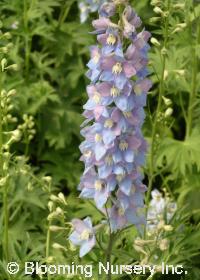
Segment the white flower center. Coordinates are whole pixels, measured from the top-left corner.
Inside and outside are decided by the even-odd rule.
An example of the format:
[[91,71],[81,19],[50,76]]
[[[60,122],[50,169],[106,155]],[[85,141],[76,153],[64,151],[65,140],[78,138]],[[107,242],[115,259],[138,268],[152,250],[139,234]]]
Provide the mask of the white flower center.
[[90,158],[92,153],[92,151],[91,150],[87,150],[84,152],[84,156],[87,158]]
[[123,141],[120,142],[119,147],[121,151],[124,151],[128,149],[128,143],[127,142],[123,140]]
[[95,64],[97,64],[98,63],[100,59],[100,55],[98,53],[94,55],[93,59]]
[[99,93],[97,92],[96,91],[93,97],[94,102],[97,104],[99,104],[101,100],[101,97]]
[[119,62],[117,62],[112,68],[112,72],[115,74],[120,74],[121,73],[123,69],[122,68],[122,64]]
[[106,164],[109,165],[109,166],[113,164],[113,161],[112,156],[108,155],[105,159]]
[[101,191],[103,185],[102,181],[98,180],[95,182],[95,189],[99,191]]
[[123,208],[119,208],[118,211],[119,216],[123,216],[125,214],[125,210]]
[[107,119],[104,124],[104,127],[107,128],[112,128],[113,124],[113,123],[112,119]]
[[100,134],[96,134],[95,137],[95,142],[101,142],[102,140],[102,136]]
[[80,238],[82,240],[88,240],[90,236],[90,231],[86,229],[81,233]]
[[116,38],[113,34],[109,34],[109,35],[106,42],[108,43],[106,44],[113,45],[116,43]]
[[131,116],[131,112],[123,112],[123,113],[125,117],[126,118],[130,118]]
[[120,90],[117,88],[113,86],[111,89],[110,95],[113,97],[116,97],[120,95]]
[[120,182],[124,179],[125,175],[126,174],[120,174],[116,176],[117,181]]

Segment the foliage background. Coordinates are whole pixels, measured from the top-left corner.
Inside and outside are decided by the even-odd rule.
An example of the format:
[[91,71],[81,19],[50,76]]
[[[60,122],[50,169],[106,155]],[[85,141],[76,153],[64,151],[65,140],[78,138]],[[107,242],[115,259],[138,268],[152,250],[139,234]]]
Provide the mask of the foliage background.
[[[64,206],[64,215],[56,224],[68,222],[75,216],[83,217],[89,214],[97,222],[98,216],[91,205],[78,199],[76,190],[83,167],[79,161],[80,153],[78,147],[82,139],[79,133],[82,120],[82,107],[87,98],[85,89],[88,81],[84,75],[86,71],[86,64],[89,58],[89,46],[95,43],[95,37],[89,34],[91,20],[97,16],[92,13],[87,23],[81,24],[76,0],[0,0],[0,13],[4,32],[9,31],[12,35],[12,47],[8,56],[9,61],[18,65],[19,71],[6,73],[1,80],[1,87],[9,90],[13,88],[17,89],[17,94],[13,99],[13,114],[18,120],[18,124],[23,123],[23,114],[34,116],[36,133],[33,140],[27,143],[26,139],[13,144],[11,150],[16,157],[13,165],[9,170],[10,177],[8,191],[9,225],[9,254],[12,260],[36,260],[45,258],[45,245],[48,226],[47,217],[49,213],[48,207],[49,195],[61,192],[65,194],[69,206]],[[183,262],[190,267],[190,274],[181,279],[200,279],[199,247],[200,235],[199,231],[200,171],[200,74],[199,70],[200,36],[199,20],[200,14],[200,2],[188,0],[172,1],[168,24],[168,35],[161,20],[152,20],[156,15],[149,0],[132,1],[134,7],[143,20],[145,28],[157,39],[161,46],[153,44],[150,53],[150,75],[154,85],[149,95],[146,111],[147,115],[143,133],[149,142],[149,152],[145,169],[145,183],[148,184],[151,177],[153,187],[161,190],[165,187],[176,202],[181,212],[178,223],[186,226],[175,244],[176,234],[171,236],[172,244],[170,255],[175,263]],[[157,112],[159,90],[172,101],[173,114],[166,118],[167,105],[162,101]],[[69,228],[63,232],[53,234],[51,243],[56,242],[68,249],[67,237]],[[76,255],[69,257],[65,251],[51,248],[51,255],[57,258],[72,260]],[[0,279],[9,279],[4,269],[5,261],[2,248],[2,242],[0,241],[1,274]],[[0,234],[3,241],[3,189],[0,187],[0,206],[1,210],[0,223]],[[43,176],[52,176],[51,188],[45,187],[42,180]],[[167,50],[164,68],[161,54],[164,44]],[[128,247],[124,247],[124,253],[134,254],[132,244]],[[152,131],[156,118],[156,134],[152,136]],[[98,256],[97,252],[87,259],[94,259]],[[166,10],[169,1],[163,1]],[[19,275],[20,280],[29,278]],[[169,279],[160,276],[154,279]],[[187,23],[182,28],[179,23]],[[153,153],[153,170],[151,159]]]

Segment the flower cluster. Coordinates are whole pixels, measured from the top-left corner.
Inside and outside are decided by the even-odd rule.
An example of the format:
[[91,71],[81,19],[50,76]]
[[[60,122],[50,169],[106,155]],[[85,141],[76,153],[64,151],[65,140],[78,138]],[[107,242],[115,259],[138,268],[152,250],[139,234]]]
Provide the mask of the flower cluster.
[[150,33],[144,30],[137,34],[136,29],[141,26],[141,20],[129,5],[124,5],[124,10],[118,25],[112,19],[116,19],[117,3],[114,1],[102,5],[99,10],[99,19],[93,21],[93,26],[95,30],[92,33],[97,35],[98,45],[91,46],[91,59],[87,65],[89,69],[86,76],[91,80],[91,84],[87,87],[87,91],[89,99],[84,106],[84,115],[87,120],[83,123],[81,133],[85,140],[80,146],[82,154],[81,160],[85,162],[85,169],[79,187],[81,192],[80,197],[88,199],[94,199],[96,205],[107,217],[112,232],[122,229],[131,224],[138,226],[145,223],[145,220],[141,210],[144,205],[144,194],[147,188],[142,184],[143,177],[141,173],[141,166],[145,163],[146,143],[143,137],[141,130],[145,116],[143,108],[146,104],[147,93],[152,83],[145,77],[148,75],[147,66],[148,61],[147,56],[149,46],[147,42],[150,37]]
[[81,23],[84,23],[87,19],[90,13],[95,12],[98,10],[103,3],[108,2],[105,0],[82,0],[79,4],[80,15],[80,19]]

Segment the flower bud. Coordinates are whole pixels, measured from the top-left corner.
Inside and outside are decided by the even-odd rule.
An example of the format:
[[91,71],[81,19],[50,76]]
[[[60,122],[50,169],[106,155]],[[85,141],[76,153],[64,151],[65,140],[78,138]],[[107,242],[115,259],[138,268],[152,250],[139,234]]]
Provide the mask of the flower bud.
[[151,23],[155,23],[160,20],[160,17],[153,17],[151,18],[150,18],[149,22]]
[[55,243],[51,246],[55,249],[59,249],[58,250],[62,249],[63,251],[63,249],[66,250],[63,246],[57,243]]
[[160,9],[162,8],[160,8],[157,6],[153,9],[155,13],[159,14],[163,14],[163,11]]
[[4,71],[7,64],[7,62],[6,58],[3,58],[1,61],[1,65],[2,73]]
[[67,205],[65,198],[63,194],[63,193],[60,192],[58,195],[58,197],[63,204],[66,205]]
[[165,69],[164,72],[164,78],[163,76],[165,82],[165,80],[166,80],[169,74],[168,70]]
[[168,108],[165,112],[164,117],[165,115],[165,119],[166,118],[170,117],[173,113],[173,109],[172,108]]
[[55,226],[51,226],[49,227],[50,231],[55,232],[56,232],[60,231],[64,229],[63,227]]
[[57,207],[56,210],[56,214],[59,215],[63,215],[64,214],[63,210],[59,207]]
[[152,37],[150,41],[152,44],[158,47],[160,46],[160,44],[158,40],[156,38]]
[[7,94],[8,97],[12,97],[12,96],[16,95],[17,92],[16,89],[11,89],[13,90],[10,90]]
[[170,106],[172,103],[171,99],[167,98],[163,96],[162,98],[164,102],[164,103],[166,106]]
[[9,40],[9,38],[10,40],[12,36],[10,32],[7,32],[3,34],[3,37]]
[[17,64],[12,64],[7,67],[5,68],[8,69],[15,71],[19,71],[17,70],[19,69]]
[[50,176],[45,176],[41,178],[43,179],[41,180],[43,180],[47,183],[50,184],[52,181],[52,177]]
[[48,208],[51,213],[53,211],[54,203],[51,201],[49,201],[48,204]]
[[22,135],[21,134],[20,130],[17,129],[12,132],[12,136],[11,139],[15,142],[21,141],[20,140]]
[[173,229],[174,228],[170,225],[166,225],[165,224],[164,229],[166,232],[171,232]]
[[166,239],[162,239],[160,242],[159,247],[161,251],[165,251],[166,250],[169,248],[169,241]]

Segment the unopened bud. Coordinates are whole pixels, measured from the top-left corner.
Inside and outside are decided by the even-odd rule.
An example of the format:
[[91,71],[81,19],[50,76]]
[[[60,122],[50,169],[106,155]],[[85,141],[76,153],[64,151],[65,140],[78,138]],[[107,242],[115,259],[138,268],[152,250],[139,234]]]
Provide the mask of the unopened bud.
[[151,41],[152,44],[158,47],[160,46],[160,44],[158,40],[156,38],[152,37],[150,41]]
[[64,214],[62,209],[59,207],[57,207],[56,210],[56,214],[59,215],[63,215]]
[[55,262],[55,258],[53,256],[49,256],[46,260],[46,262],[50,264],[50,263],[54,263]]
[[165,69],[164,72],[164,78],[163,76],[164,80],[166,80],[169,74],[168,70]]
[[1,61],[1,66],[2,72],[5,70],[7,63],[6,57],[5,59],[4,57]]
[[10,40],[12,36],[10,32],[7,32],[3,34],[3,37],[9,40],[9,38]]
[[165,231],[170,232],[174,229],[173,228],[171,225],[165,225],[164,228]]
[[172,108],[168,108],[165,112],[164,116],[166,117],[164,118],[170,117],[173,113],[173,109]]
[[41,180],[43,180],[47,183],[50,184],[52,181],[52,177],[50,176],[45,176],[41,178],[43,179]]
[[52,212],[54,207],[54,205],[52,201],[49,201],[48,204],[48,208],[50,212]]
[[64,250],[62,249],[66,250],[63,246],[57,243],[55,243],[51,246],[55,249],[61,250],[59,249]]
[[50,231],[55,232],[56,232],[60,231],[64,229],[63,227],[55,226],[51,226],[49,227]]
[[159,14],[163,14],[163,11],[160,9],[162,8],[160,8],[157,6],[153,9],[155,13]]
[[18,69],[19,69],[17,64],[12,64],[7,67],[6,68],[6,69],[15,70],[13,71],[18,71]]
[[7,176],[0,179],[0,185],[1,187],[5,185],[7,181],[8,176],[7,178]]
[[159,247],[161,251],[165,251],[166,250],[169,248],[169,241],[166,239],[162,239],[160,242]]
[[155,23],[160,20],[160,17],[153,17],[152,18],[151,17],[149,21],[151,22],[149,23]]
[[164,46],[164,48],[162,48],[161,53],[164,57],[167,53],[167,50]]
[[170,106],[172,103],[171,99],[167,98],[163,96],[162,98],[166,106]]
[[185,70],[183,69],[181,70],[174,70],[175,73],[181,76],[184,76],[185,74]]
[[12,134],[12,139],[15,143],[16,142],[20,141],[21,137],[21,133],[20,130],[17,129],[13,131]]
[[16,93],[16,89],[11,89],[13,90],[10,90],[7,94],[8,97],[12,97],[12,96],[16,95],[17,91]]
[[63,194],[63,193],[60,192],[58,195],[58,197],[63,204],[66,205],[67,205],[65,198]]

